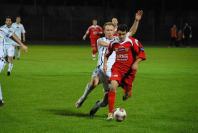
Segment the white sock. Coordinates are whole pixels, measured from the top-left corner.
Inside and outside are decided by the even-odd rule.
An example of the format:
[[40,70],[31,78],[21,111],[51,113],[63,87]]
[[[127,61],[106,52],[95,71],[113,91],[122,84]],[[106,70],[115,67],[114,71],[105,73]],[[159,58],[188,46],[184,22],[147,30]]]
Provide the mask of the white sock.
[[1,85],[0,86],[0,100],[4,99],[3,98],[2,94]]
[[13,67],[13,65],[14,64],[10,63],[8,65],[8,71],[11,72]]

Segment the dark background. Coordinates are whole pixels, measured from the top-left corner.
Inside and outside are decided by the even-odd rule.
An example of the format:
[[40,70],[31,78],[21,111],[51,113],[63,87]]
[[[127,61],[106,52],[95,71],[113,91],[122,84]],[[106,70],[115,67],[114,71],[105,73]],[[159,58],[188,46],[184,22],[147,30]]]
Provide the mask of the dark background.
[[147,42],[169,42],[169,33],[170,27],[174,24],[176,24],[178,28],[183,28],[185,22],[187,22],[192,26],[192,30],[193,34],[192,43],[197,43],[198,39],[196,36],[198,33],[198,8],[196,3],[192,0],[184,0],[186,1],[178,0],[116,0],[85,0],[87,1],[79,0],[70,0],[72,1],[64,0],[17,0],[19,1],[11,0],[1,0],[0,9],[0,24],[3,25],[5,20],[5,16],[10,16],[14,18],[18,15],[22,16],[23,23],[27,32],[26,36],[28,41],[78,41],[82,40],[82,37],[89,25],[91,25],[91,20],[95,18],[98,20],[98,24],[102,26],[106,21],[110,21],[112,17],[117,17],[120,23],[125,23],[129,26],[131,26],[134,20],[134,15],[137,10],[140,9],[144,10],[144,14],[137,33],[135,36],[141,40]]

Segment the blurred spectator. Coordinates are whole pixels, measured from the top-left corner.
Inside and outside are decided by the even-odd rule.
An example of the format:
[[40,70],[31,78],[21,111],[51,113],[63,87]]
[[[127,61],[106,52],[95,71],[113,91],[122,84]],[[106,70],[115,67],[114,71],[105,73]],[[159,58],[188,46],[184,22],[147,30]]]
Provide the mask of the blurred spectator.
[[187,23],[185,23],[185,25],[183,29],[183,33],[184,45],[188,47],[190,42],[190,40],[192,37],[192,31],[191,26]]
[[177,32],[177,28],[175,24],[171,27],[170,32],[170,40],[171,38],[170,46],[176,46]]
[[176,46],[181,46],[181,45],[183,42],[183,34],[182,29],[179,29],[178,33],[177,34],[177,42]]

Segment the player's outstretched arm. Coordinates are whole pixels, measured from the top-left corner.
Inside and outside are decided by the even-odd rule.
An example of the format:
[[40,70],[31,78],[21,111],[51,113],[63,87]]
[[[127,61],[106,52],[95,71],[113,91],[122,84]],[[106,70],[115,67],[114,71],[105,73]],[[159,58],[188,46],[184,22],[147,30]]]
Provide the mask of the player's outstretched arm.
[[85,40],[87,35],[86,34],[83,36],[83,40]]
[[90,27],[89,27],[83,37],[83,39],[84,41],[89,33],[89,31]]
[[130,35],[129,33],[129,36],[133,36],[136,32],[138,28],[139,22],[141,19],[143,14],[143,10],[138,10],[135,15],[135,19],[133,24],[129,31]]
[[109,43],[105,42],[106,41],[99,40],[98,42],[98,46],[99,45],[107,47],[109,46]]
[[15,40],[21,47],[26,53],[28,49],[28,47],[22,43],[20,39],[15,35],[17,34],[14,34],[10,37],[14,38],[12,39]]

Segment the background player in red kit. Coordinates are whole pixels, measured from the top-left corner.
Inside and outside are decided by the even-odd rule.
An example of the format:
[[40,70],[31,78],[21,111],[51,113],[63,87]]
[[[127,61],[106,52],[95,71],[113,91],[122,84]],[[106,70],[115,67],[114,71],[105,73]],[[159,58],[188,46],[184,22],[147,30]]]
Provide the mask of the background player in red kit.
[[109,112],[107,120],[113,119],[113,112],[116,94],[116,90],[118,86],[121,86],[125,90],[127,97],[132,95],[132,83],[135,77],[136,71],[137,71],[139,62],[146,59],[143,46],[142,45],[137,39],[130,37],[126,37],[127,31],[127,25],[123,24],[118,26],[118,30],[117,31],[119,39],[118,41],[115,41],[110,44],[108,50],[104,59],[104,66],[103,68],[105,72],[107,69],[107,65],[106,65],[108,57],[112,54],[113,51],[117,52],[116,53],[116,60],[111,70],[112,74],[110,78],[111,84],[110,90],[108,96]]
[[92,49],[92,54],[93,60],[95,60],[97,51],[97,43],[96,43],[98,38],[100,38],[100,36],[103,32],[101,27],[98,25],[97,24],[97,20],[93,19],[95,20],[92,20],[92,25],[90,26],[89,27],[86,32],[84,36],[83,35],[83,40],[85,40],[87,36],[88,35],[89,35],[91,47]]

